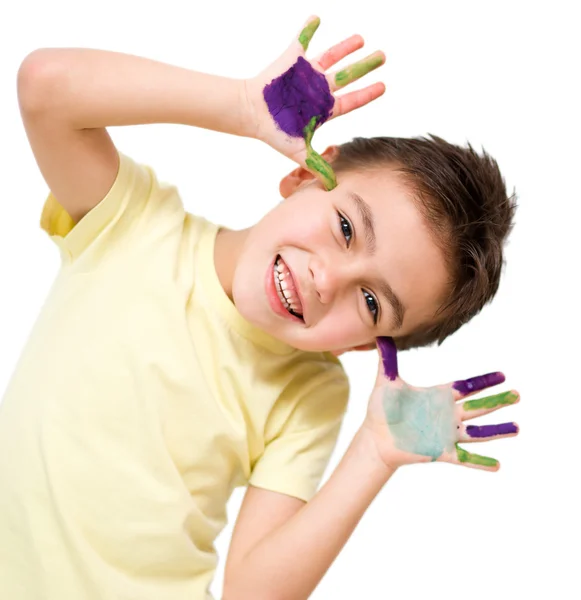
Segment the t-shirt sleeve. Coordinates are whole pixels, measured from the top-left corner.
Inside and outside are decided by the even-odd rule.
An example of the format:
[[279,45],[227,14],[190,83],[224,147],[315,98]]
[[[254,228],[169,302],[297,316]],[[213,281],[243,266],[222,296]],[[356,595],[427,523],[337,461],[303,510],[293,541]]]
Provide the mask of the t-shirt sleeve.
[[185,214],[183,204],[175,186],[159,183],[155,172],[150,166],[139,163],[119,151],[119,169],[111,188],[104,198],[76,224],[55,196],[50,192],[43,207],[39,225],[60,248],[62,265],[74,263],[82,259],[83,263],[99,263],[111,257],[152,247],[173,231],[182,226]]
[[[304,381],[295,382],[282,395],[270,418],[270,429],[275,431],[271,439],[267,441],[264,451],[254,466],[248,482],[254,486],[282,493],[308,501],[315,495],[327,467],[339,435],[348,401],[349,385],[347,377],[341,364],[330,364],[321,374]],[[277,423],[289,405],[289,395],[296,397],[291,403],[294,407],[281,426]]]

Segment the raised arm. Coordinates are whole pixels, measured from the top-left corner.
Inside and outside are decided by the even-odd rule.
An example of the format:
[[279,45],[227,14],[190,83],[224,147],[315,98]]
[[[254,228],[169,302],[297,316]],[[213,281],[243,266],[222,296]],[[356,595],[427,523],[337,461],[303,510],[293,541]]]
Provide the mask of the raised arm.
[[[384,464],[378,454],[372,438],[365,430],[359,429],[336,469],[311,501],[307,503],[288,497],[275,498],[275,493],[263,490],[250,490],[251,505],[245,506],[246,498],[241,509],[252,526],[251,520],[263,521],[265,517],[271,522],[284,521],[243,554],[237,551],[233,556],[234,547],[246,545],[245,541],[233,538],[224,577],[223,600],[307,600],[338,555],[373,500],[395,471]],[[255,529],[237,521],[235,534],[256,537]],[[303,506],[293,508],[299,501]]]
[[261,140],[310,171],[330,189],[337,184],[329,164],[312,148],[313,134],[325,121],[349,113],[382,95],[386,87],[381,82],[336,98],[334,93],[383,64],[385,56],[380,52],[335,73],[325,74],[326,70],[364,44],[361,36],[354,36],[334,46],[315,60],[307,60],[304,54],[321,20],[311,17],[280,58],[255,77],[248,79],[235,79],[200,72],[129,54],[87,48],[49,48],[36,50],[25,58],[18,73],[18,94],[24,125],[39,168],[53,194],[75,221],[79,220],[103,198],[112,185],[118,168],[117,152],[105,127],[160,123],[182,124]]
[[480,442],[518,435],[518,426],[514,423],[479,426],[465,425],[464,421],[487,414],[518,401],[519,395],[512,391],[474,400],[461,401],[485,388],[504,382],[504,377],[500,372],[428,388],[410,386],[399,377],[395,345],[390,338],[377,338],[381,355],[375,387],[371,395],[367,416],[336,469],[314,497],[227,567],[224,585],[224,600],[244,600],[258,598],[269,600],[307,600],[345,544],[374,498],[398,468],[407,464],[438,461],[491,471],[497,471],[500,465],[495,459],[473,454],[460,447],[458,443]]
[[20,67],[17,80],[18,96],[22,120],[39,169],[53,195],[76,223],[105,197],[114,182],[119,168],[118,153],[106,128],[110,126],[155,123],[178,123],[208,128],[239,135],[246,135],[244,128],[250,123],[245,107],[243,81],[200,73],[135,56],[100,50],[55,48],[36,50],[26,57]]
[[142,124],[165,123],[189,125],[242,136],[248,133],[249,118],[245,111],[244,86],[245,80],[228,78],[187,69],[139,56],[97,49],[77,48],[40,48],[24,58],[19,75],[22,85],[20,94],[26,94],[26,106],[49,109],[77,129],[88,129]]

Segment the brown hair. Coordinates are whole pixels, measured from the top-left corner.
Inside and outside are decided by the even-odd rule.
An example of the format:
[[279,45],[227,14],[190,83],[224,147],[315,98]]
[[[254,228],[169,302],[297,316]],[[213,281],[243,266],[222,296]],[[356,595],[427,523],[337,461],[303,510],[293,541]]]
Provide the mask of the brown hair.
[[448,298],[437,311],[435,322],[405,336],[393,338],[399,350],[441,343],[479,312],[496,295],[503,265],[503,246],[512,228],[517,198],[514,192],[508,198],[504,181],[496,161],[483,150],[482,156],[478,155],[469,144],[467,148],[454,145],[430,133],[430,138],[356,137],[351,141],[338,146],[339,154],[331,163],[335,173],[350,171],[376,171],[388,165],[399,173],[412,191],[416,202],[445,257],[451,277]]

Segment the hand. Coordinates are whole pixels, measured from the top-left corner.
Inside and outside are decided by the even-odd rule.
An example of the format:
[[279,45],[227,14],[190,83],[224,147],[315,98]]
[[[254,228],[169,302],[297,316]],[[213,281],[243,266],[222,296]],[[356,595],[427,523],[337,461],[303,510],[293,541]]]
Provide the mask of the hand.
[[490,440],[516,436],[520,430],[515,423],[479,426],[465,425],[464,421],[490,413],[505,406],[517,403],[520,398],[516,391],[509,391],[482,398],[460,402],[480,391],[503,382],[505,378],[503,374],[498,372],[428,388],[420,388],[408,385],[398,375],[396,346],[391,337],[379,337],[377,341],[380,357],[377,379],[370,400],[367,414],[363,426],[371,432],[380,457],[388,467],[395,469],[402,465],[423,462],[440,461],[497,472],[500,466],[496,459],[469,453],[457,443],[482,442]]
[[305,26],[288,48],[274,63],[255,77],[245,81],[247,107],[256,128],[252,136],[262,141],[299,164],[321,180],[326,189],[330,190],[337,186],[332,167],[312,148],[311,142],[315,129],[327,121],[361,107],[382,95],[386,89],[384,83],[376,83],[360,90],[335,98],[334,93],[385,63],[385,55],[379,51],[343,69],[328,74],[324,73],[342,59],[364,45],[364,39],[356,34],[334,46],[314,59],[306,59],[305,54],[309,44],[320,23],[320,19],[314,16],[309,18]]

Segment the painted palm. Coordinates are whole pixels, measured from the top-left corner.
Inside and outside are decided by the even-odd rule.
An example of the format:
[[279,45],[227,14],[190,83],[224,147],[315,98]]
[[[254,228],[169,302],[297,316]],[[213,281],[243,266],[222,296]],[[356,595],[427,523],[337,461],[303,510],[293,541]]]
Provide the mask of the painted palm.
[[382,337],[376,340],[381,357],[376,385],[371,397],[366,424],[373,431],[380,454],[386,463],[394,468],[407,464],[419,462],[441,461],[494,471],[499,470],[499,462],[495,459],[468,452],[458,444],[490,440],[518,435],[518,426],[514,423],[478,426],[464,424],[467,420],[484,415],[519,401],[519,394],[513,390],[478,399],[466,400],[469,396],[505,381],[504,374],[497,372],[428,388],[414,387],[403,381],[398,374],[396,346],[391,338]]
[[335,92],[362,77],[384,63],[385,55],[379,51],[343,69],[328,74],[324,73],[345,57],[363,46],[364,42],[361,36],[355,35],[334,46],[315,59],[309,60],[305,55],[311,40],[320,23],[320,19],[315,16],[309,19],[304,27],[281,57],[260,74],[246,82],[247,99],[256,127],[255,136],[305,168],[318,177],[328,191],[338,185],[332,167],[312,148],[312,140],[315,130],[327,121],[361,107],[382,95],[386,89],[383,83],[376,83],[366,88],[335,97]]

